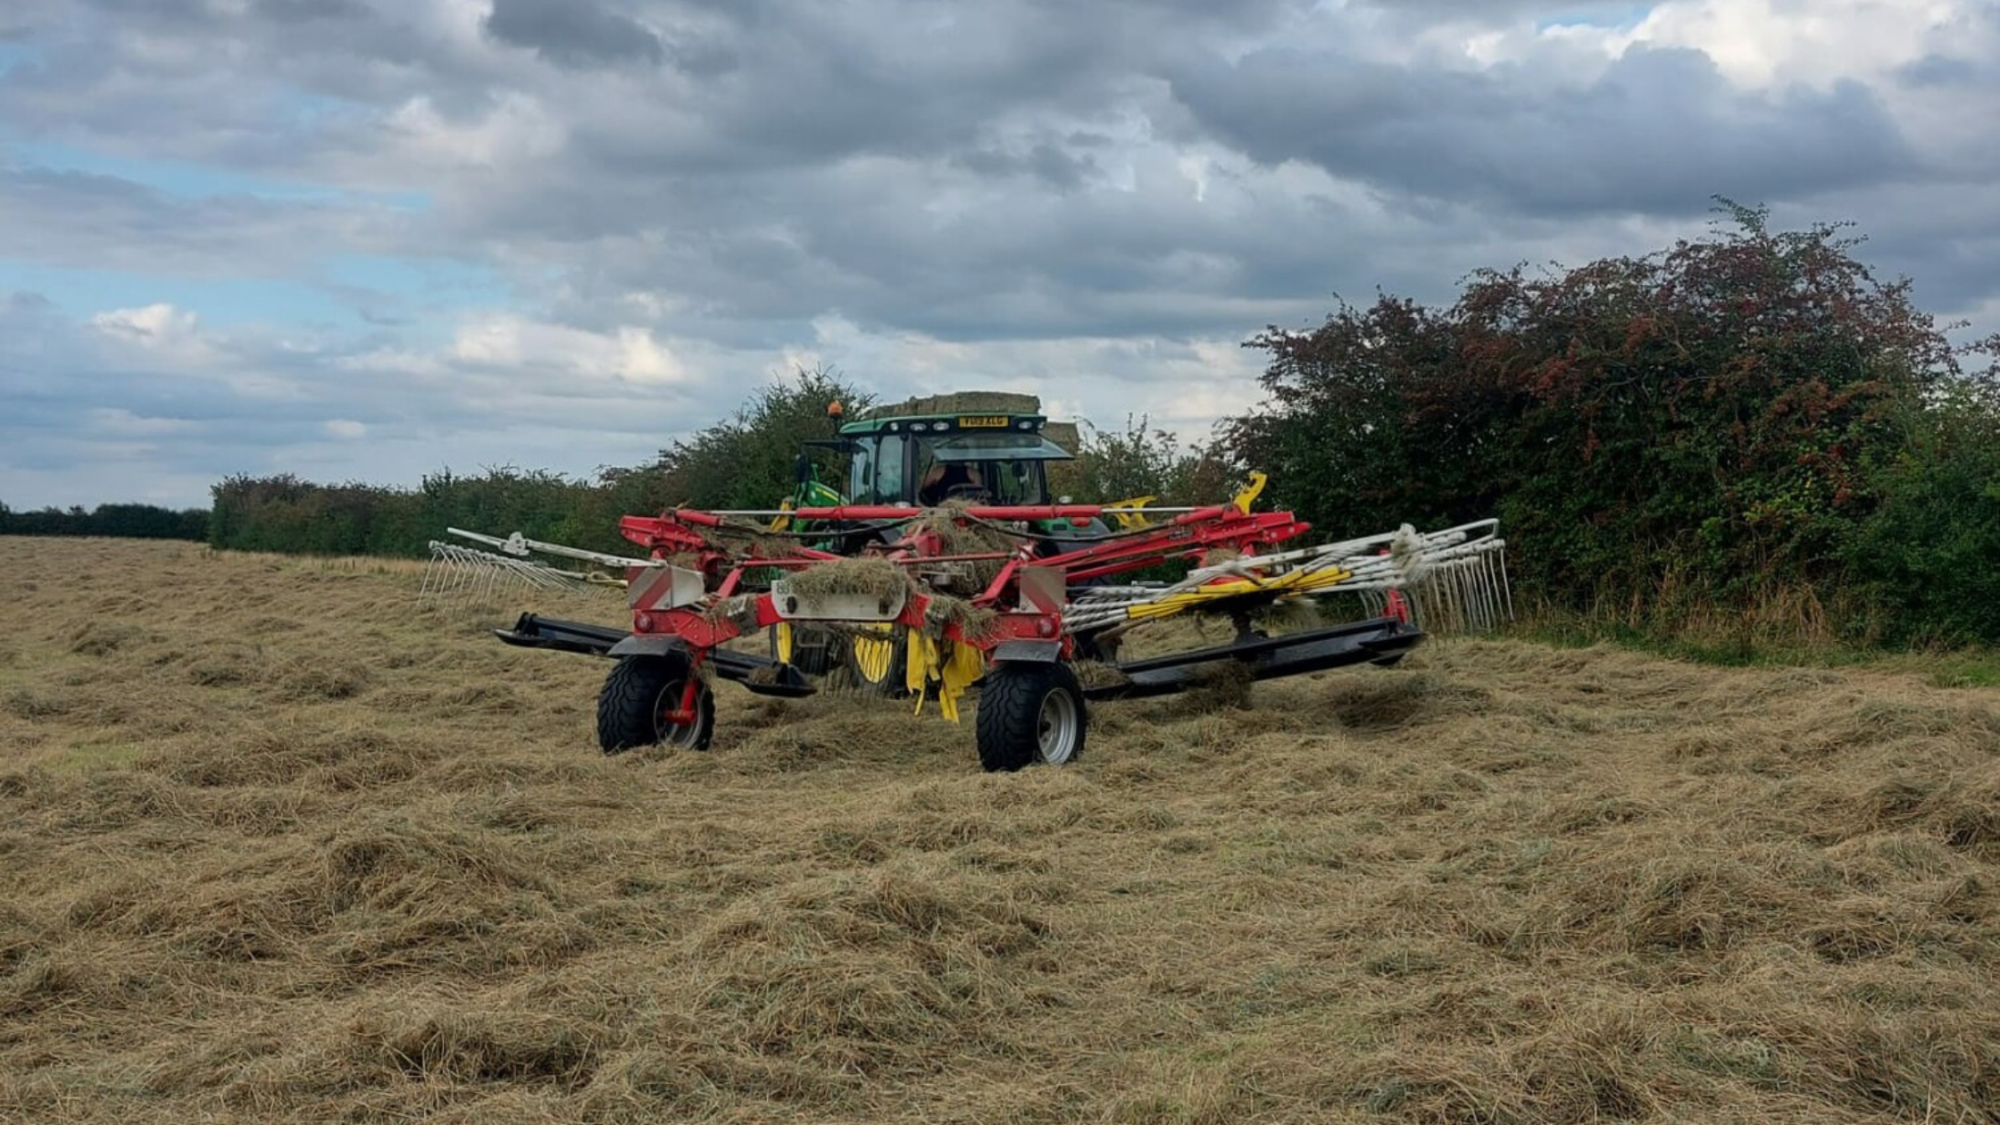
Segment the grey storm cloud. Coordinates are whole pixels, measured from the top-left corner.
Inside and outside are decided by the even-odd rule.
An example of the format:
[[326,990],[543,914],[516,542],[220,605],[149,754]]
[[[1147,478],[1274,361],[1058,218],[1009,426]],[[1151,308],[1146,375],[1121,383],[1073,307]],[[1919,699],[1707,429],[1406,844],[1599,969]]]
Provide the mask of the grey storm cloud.
[[187,277],[269,276],[308,268],[314,255],[342,249],[352,252],[382,252],[411,244],[410,218],[390,209],[342,202],[274,200],[246,194],[180,198],[113,175],[0,166],[0,209],[11,221],[0,222],[0,255],[69,268],[166,272]]
[[[400,475],[483,457],[580,471],[657,448],[682,428],[728,413],[748,380],[802,355],[827,360],[882,390],[986,370],[1117,421],[1125,410],[1211,411],[1255,399],[1237,343],[1269,322],[1298,327],[1376,288],[1441,301],[1472,268],[1647,251],[1701,229],[1712,194],[1772,205],[1780,223],[1854,218],[1883,271],[1914,276],[1919,299],[1946,314],[2000,315],[2000,195],[2000,27],[1984,0],[1943,0],[1957,21],[1892,67],[1843,73],[1829,54],[1759,82],[1690,47],[1537,32],[1550,24],[1636,26],[1643,8],[1593,0],[1102,0],[842,0],[7,0],[0,21],[0,277],[61,298],[0,303],[0,492],[14,464],[54,473],[92,442],[189,481],[223,466]],[[107,337],[69,283],[98,271],[201,320],[179,361]],[[244,321],[201,306],[200,285],[217,279],[276,278],[349,310],[346,324]],[[325,264],[353,255],[476,271],[495,280],[474,300],[447,301]],[[614,365],[656,343],[687,375],[644,385],[576,377],[564,357],[582,347]],[[312,437],[329,419],[365,426],[368,452]]]
[[630,18],[608,11],[591,0],[495,0],[485,23],[486,30],[500,41],[534,50],[544,58],[563,65],[586,65],[632,61],[659,62],[662,56],[661,42],[652,32]]
[[1589,84],[1572,87],[1528,67],[1507,67],[1476,74],[1390,66],[1364,59],[1286,50],[1260,51],[1229,65],[1214,61],[1175,74],[1174,92],[1215,135],[1267,165],[1296,159],[1388,189],[1453,200],[1483,200],[1540,213],[1615,211],[1682,213],[1701,210],[1712,192],[1747,193],[1748,198],[1790,198],[1900,178],[1912,171],[1916,159],[1876,95],[1858,83],[1840,82],[1829,91],[1741,92],[1733,89],[1706,55],[1693,50],[1632,48]]
[[291,24],[304,24],[365,18],[370,14],[370,9],[360,0],[256,0],[256,10],[261,14],[279,22]]

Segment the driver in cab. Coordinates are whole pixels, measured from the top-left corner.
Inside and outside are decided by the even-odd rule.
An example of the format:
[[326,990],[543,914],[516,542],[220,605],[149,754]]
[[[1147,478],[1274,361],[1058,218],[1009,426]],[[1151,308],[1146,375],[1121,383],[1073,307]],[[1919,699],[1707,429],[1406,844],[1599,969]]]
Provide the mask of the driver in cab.
[[976,466],[967,463],[939,461],[932,466],[921,481],[918,493],[919,502],[926,507],[934,507],[951,498],[967,499],[987,493],[982,475]]

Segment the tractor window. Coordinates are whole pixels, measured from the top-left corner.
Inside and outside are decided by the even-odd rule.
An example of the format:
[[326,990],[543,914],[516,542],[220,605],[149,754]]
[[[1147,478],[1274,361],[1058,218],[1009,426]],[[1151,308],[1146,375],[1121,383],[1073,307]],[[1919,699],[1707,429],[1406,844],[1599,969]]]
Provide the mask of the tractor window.
[[1043,504],[1046,500],[1043,484],[1043,466],[1041,461],[1016,460],[988,462],[980,464],[996,503],[1007,505]]
[[905,499],[905,439],[902,435],[891,434],[881,436],[875,451],[874,477],[869,495],[871,501],[878,504],[893,504]]
[[978,492],[961,491],[960,498],[982,497],[985,502],[1002,505],[1042,504],[1047,502],[1044,468],[1040,460],[965,460],[951,457],[937,458],[929,441],[919,440],[918,504],[934,507],[952,497],[953,488],[974,489]]
[[986,474],[991,465],[975,461],[937,458],[933,440],[917,439],[916,502],[922,506],[937,506],[952,498],[954,490],[961,490],[958,498],[969,498],[966,489],[991,489]]
[[893,504],[904,500],[904,454],[906,439],[901,435],[890,434],[858,438],[854,441],[848,479],[849,501],[856,504]]
[[852,502],[862,505],[871,502],[874,497],[876,470],[875,456],[876,446],[875,441],[863,439],[854,442],[849,467],[848,495]]

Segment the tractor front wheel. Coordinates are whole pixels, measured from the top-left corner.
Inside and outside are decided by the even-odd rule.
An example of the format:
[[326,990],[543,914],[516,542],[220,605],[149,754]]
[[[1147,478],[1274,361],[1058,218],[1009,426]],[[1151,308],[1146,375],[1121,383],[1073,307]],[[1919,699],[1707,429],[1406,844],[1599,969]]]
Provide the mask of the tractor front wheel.
[[[639,746],[664,745],[685,749],[707,750],[716,720],[713,693],[698,679],[686,657],[677,655],[635,655],[621,658],[608,676],[598,701],[597,722],[600,745],[605,754],[617,754]],[[691,679],[695,687],[692,720],[678,721],[677,716]]]
[[978,752],[985,771],[1016,771],[1031,763],[1068,764],[1083,752],[1087,727],[1087,716],[1081,687],[1072,669],[1060,663],[1007,663],[994,666],[986,675],[979,691],[975,729]]

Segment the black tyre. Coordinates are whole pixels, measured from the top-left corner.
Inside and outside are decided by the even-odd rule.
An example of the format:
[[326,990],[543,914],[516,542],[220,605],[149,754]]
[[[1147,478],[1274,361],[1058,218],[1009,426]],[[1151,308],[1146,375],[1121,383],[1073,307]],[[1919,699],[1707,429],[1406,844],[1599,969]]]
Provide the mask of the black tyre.
[[1065,764],[1075,761],[1083,752],[1087,727],[1087,714],[1081,687],[1072,669],[1060,663],[1012,663],[995,665],[986,675],[979,692],[975,730],[981,764],[986,771],[1016,771],[1032,763]]
[[697,682],[693,722],[675,724],[669,716],[680,707],[692,671],[686,657],[645,655],[622,657],[607,678],[598,703],[597,722],[600,745],[605,754],[616,754],[640,746],[663,745],[705,751],[709,746],[715,722],[714,697],[706,685]]

